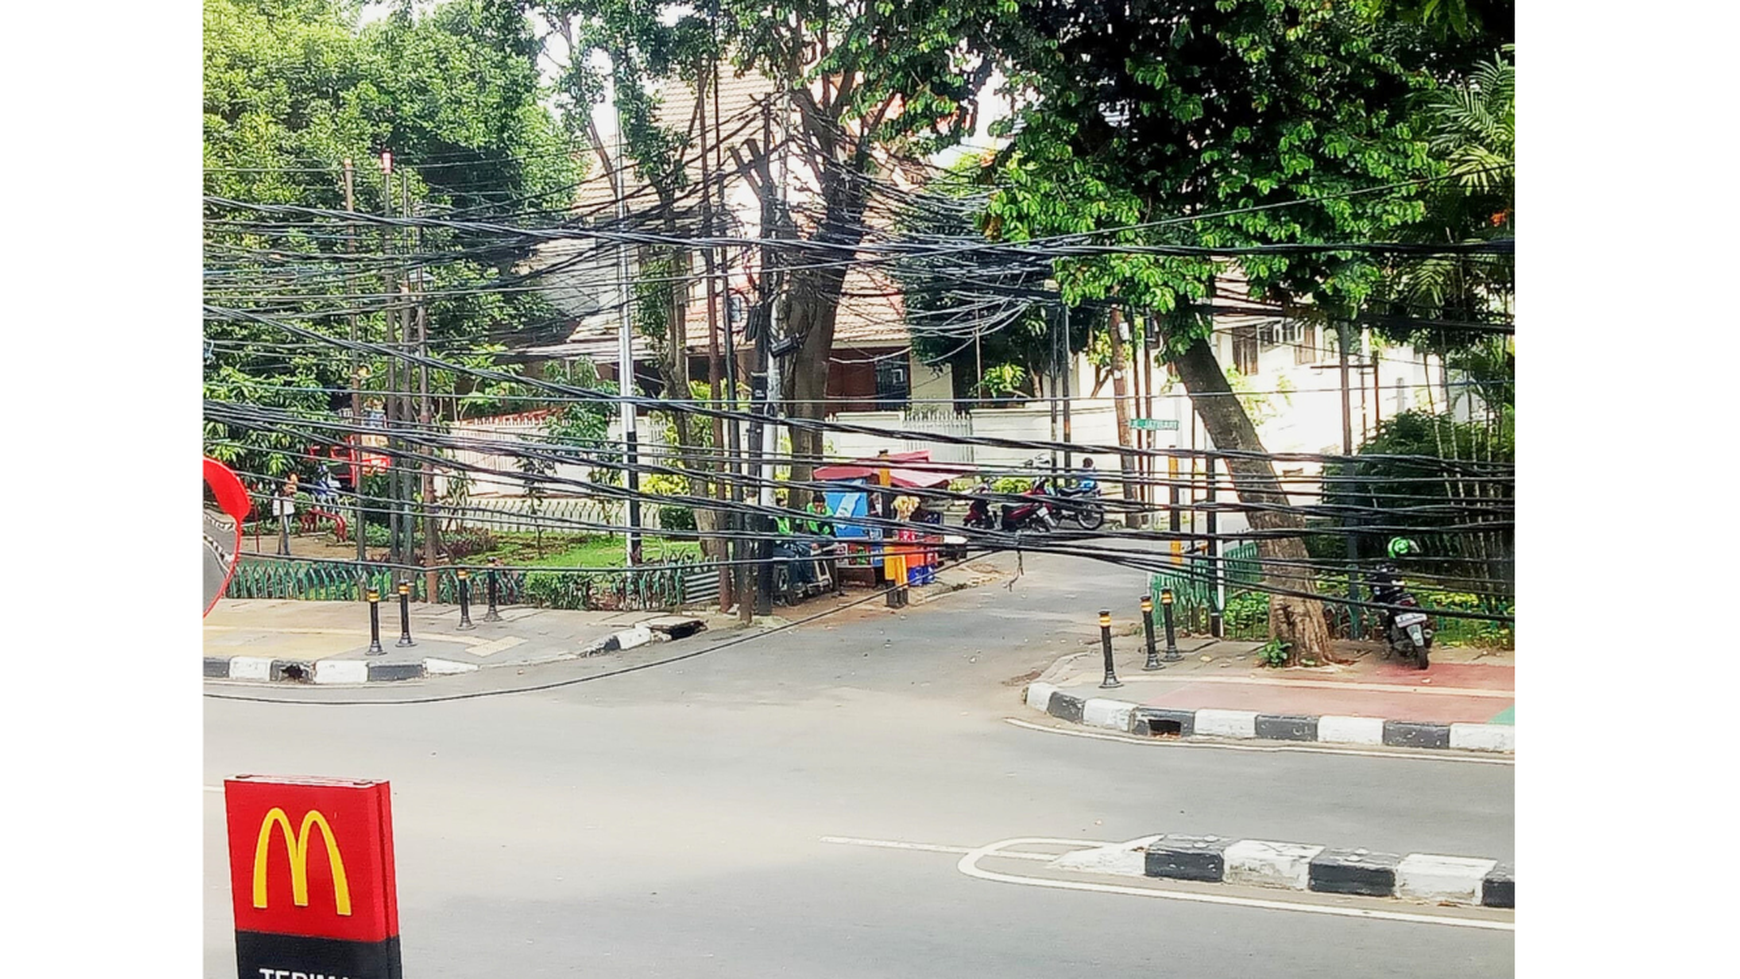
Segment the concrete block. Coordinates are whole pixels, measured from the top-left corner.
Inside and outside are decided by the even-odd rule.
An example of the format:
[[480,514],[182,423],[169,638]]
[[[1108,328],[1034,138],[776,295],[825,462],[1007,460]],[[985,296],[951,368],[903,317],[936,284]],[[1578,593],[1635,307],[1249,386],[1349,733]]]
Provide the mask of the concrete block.
[[636,648],[653,640],[653,632],[643,624],[615,633],[620,649],[624,650]]
[[229,659],[229,679],[269,681],[272,677],[272,659],[264,657],[252,657],[239,656]]
[[203,676],[207,678],[228,678],[230,674],[230,659],[219,657],[203,657]]
[[1081,723],[1084,703],[1082,699],[1059,691],[1052,697],[1048,707],[1048,712],[1053,716],[1066,721],[1076,723]]
[[363,661],[321,660],[314,664],[313,682],[317,684],[333,684],[366,683],[368,679],[368,664]]
[[1136,705],[1132,703],[1107,699],[1093,698],[1085,701],[1083,708],[1083,723],[1089,726],[1124,732],[1129,732],[1131,714]]
[[1232,841],[1213,836],[1199,837],[1168,834],[1145,847],[1145,876],[1172,879],[1218,882],[1224,879],[1224,851]]
[[277,682],[311,682],[314,674],[314,661],[304,661],[273,660],[270,669],[270,680]]
[[1318,718],[1318,742],[1353,744],[1380,745],[1384,743],[1385,719],[1364,717],[1326,715]]
[[1446,724],[1431,724],[1389,720],[1384,723],[1383,744],[1391,746],[1398,746],[1432,748],[1449,748],[1450,726]]
[[1254,840],[1241,840],[1227,847],[1224,853],[1226,882],[1304,890],[1309,888],[1310,862],[1324,850],[1325,846]]
[[1036,682],[1028,685],[1025,692],[1025,700],[1026,706],[1042,711],[1046,711],[1051,697],[1058,689],[1055,685],[1048,683]]
[[1396,874],[1396,896],[1405,899],[1438,903],[1444,902],[1462,905],[1480,905],[1482,882],[1488,872],[1496,867],[1496,860],[1426,854],[1410,854],[1399,863]]
[[479,665],[434,658],[426,658],[423,662],[424,671],[426,675],[450,675],[475,671],[479,669]]
[[1252,711],[1212,709],[1195,710],[1194,731],[1195,736],[1214,736],[1247,739],[1256,737],[1255,725],[1257,714]]
[[1161,838],[1157,834],[1115,845],[1072,851],[1054,860],[1047,866],[1058,869],[1136,877],[1145,876],[1145,851],[1147,846]]
[[1488,907],[1515,908],[1514,889],[1514,870],[1510,865],[1500,864],[1486,874],[1482,881],[1481,904]]
[[390,664],[368,663],[368,682],[389,681],[420,678],[424,675],[424,668],[421,662],[410,663]]
[[1255,736],[1260,739],[1303,741],[1318,741],[1318,718],[1313,716],[1295,715],[1280,715],[1258,714],[1255,720]]
[[1138,707],[1133,716],[1133,733],[1154,736],[1162,736],[1173,734],[1179,737],[1191,737],[1195,732],[1195,711],[1148,707]]
[[1461,749],[1515,753],[1515,727],[1510,725],[1463,723],[1451,723],[1448,747]]
[[1362,849],[1327,849],[1311,859],[1308,889],[1315,892],[1349,894],[1385,897],[1394,896],[1396,870],[1402,858],[1397,854],[1373,852]]

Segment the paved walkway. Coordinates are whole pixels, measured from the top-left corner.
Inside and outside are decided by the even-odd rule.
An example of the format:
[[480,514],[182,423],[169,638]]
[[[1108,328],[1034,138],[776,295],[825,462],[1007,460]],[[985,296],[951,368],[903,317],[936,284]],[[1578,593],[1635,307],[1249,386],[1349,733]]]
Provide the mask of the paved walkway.
[[1264,714],[1361,716],[1438,723],[1515,723],[1514,654],[1434,647],[1430,669],[1421,672],[1408,661],[1384,658],[1377,644],[1347,644],[1341,652],[1352,664],[1311,668],[1274,669],[1257,665],[1256,652],[1260,644],[1197,638],[1178,641],[1184,659],[1149,673],[1141,669],[1147,657],[1141,637],[1120,637],[1114,641],[1114,663],[1122,688],[1102,691],[1103,655],[1097,648],[1061,658],[1040,678],[1077,697],[1109,697],[1152,706],[1189,710],[1212,709],[1253,711]]

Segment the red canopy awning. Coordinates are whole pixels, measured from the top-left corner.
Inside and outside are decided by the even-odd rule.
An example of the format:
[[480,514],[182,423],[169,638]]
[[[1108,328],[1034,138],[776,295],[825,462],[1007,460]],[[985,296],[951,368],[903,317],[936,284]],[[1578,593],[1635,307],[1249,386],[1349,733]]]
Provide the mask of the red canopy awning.
[[931,464],[928,450],[919,450],[854,460],[849,463],[819,467],[814,472],[814,479],[821,481],[870,479],[885,469],[893,486],[924,489],[945,486],[954,479],[969,472],[966,467],[949,464]]

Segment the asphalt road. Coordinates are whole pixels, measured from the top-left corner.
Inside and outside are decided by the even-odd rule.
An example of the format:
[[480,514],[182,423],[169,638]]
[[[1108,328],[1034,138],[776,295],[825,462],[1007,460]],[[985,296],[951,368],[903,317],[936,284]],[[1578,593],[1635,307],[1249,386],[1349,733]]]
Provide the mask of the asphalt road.
[[[389,778],[393,783],[404,962],[407,976],[1045,976],[1086,968],[1117,975],[1500,976],[1513,973],[1512,932],[1199,903],[975,879],[956,868],[962,850],[1022,836],[1112,842],[1167,831],[1512,858],[1514,768],[1433,758],[1116,743],[1018,727],[1020,679],[1095,635],[1093,612],[1143,589],[1139,573],[1064,558],[1028,557],[1013,587],[985,586],[898,614],[870,605],[663,667],[537,692],[423,704],[336,706],[334,701],[470,694],[576,678],[711,646],[728,633],[576,663],[347,691],[208,684],[208,693],[287,695],[306,704],[206,701],[206,786],[239,772]],[[234,976],[221,794],[206,793],[206,970],[209,977]],[[824,842],[825,836],[933,846],[909,849]]]

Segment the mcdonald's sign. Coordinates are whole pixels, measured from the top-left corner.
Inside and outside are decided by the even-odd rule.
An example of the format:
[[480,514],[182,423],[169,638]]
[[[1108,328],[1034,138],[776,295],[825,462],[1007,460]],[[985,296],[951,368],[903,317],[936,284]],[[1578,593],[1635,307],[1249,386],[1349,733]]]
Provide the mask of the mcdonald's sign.
[[401,977],[389,786],[386,782],[307,778],[277,779],[243,775],[224,782],[238,968],[241,979],[302,975],[347,979],[397,979]]

